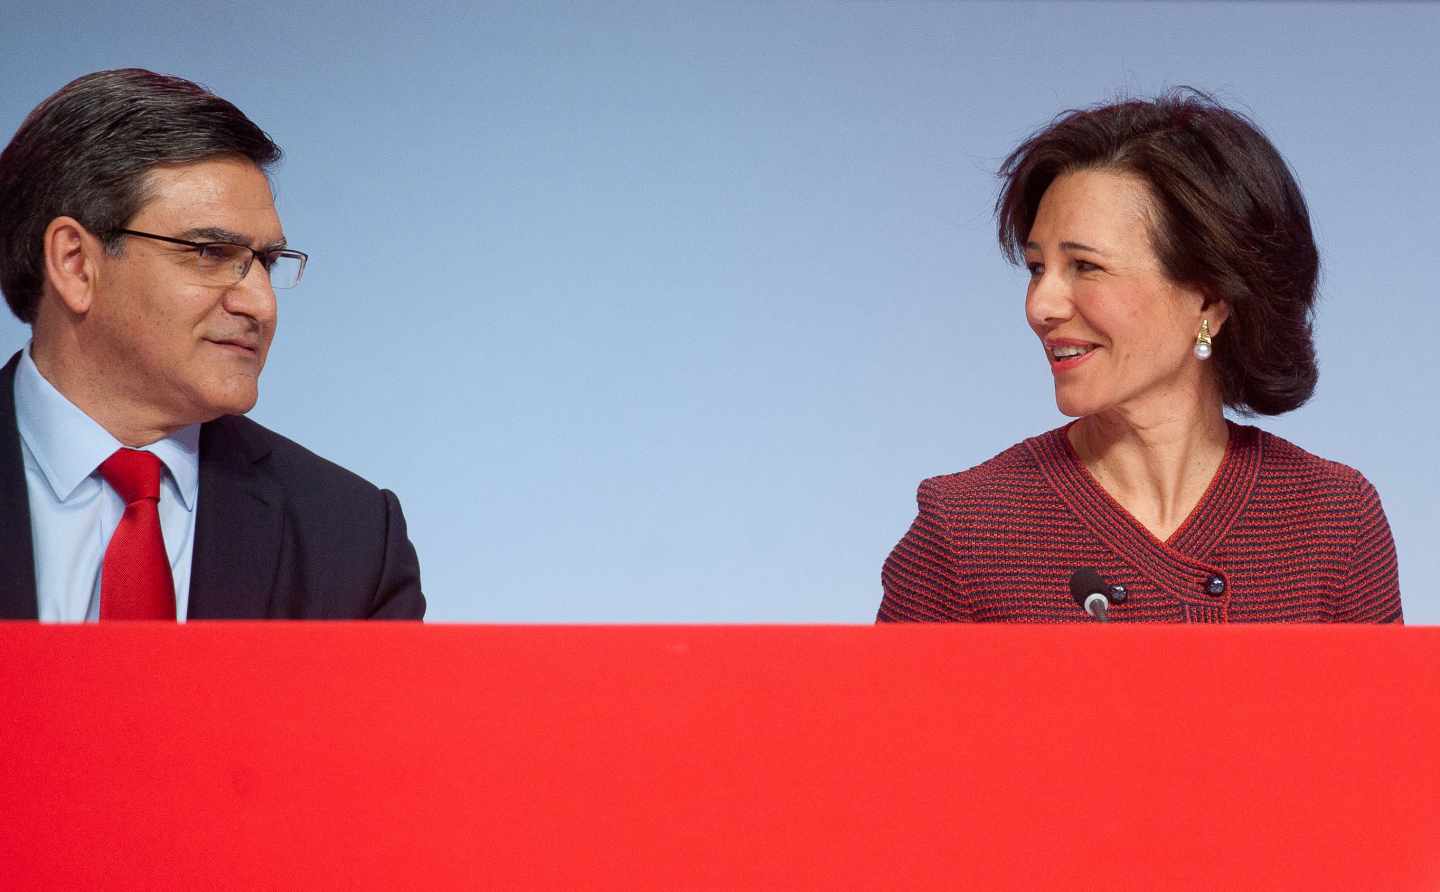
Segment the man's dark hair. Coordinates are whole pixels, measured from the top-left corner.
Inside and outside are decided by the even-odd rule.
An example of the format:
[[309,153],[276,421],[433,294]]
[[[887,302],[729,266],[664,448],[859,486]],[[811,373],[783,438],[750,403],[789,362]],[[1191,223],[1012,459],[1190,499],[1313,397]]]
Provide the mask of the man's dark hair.
[[1154,203],[1151,245],[1170,280],[1229,303],[1230,317],[1215,340],[1213,357],[1225,405],[1248,414],[1277,415],[1301,406],[1313,393],[1318,375],[1311,326],[1319,263],[1305,201],[1286,162],[1256,124],[1198,91],[1180,87],[1151,100],[1131,100],[1065,112],[1016,148],[999,167],[1003,183],[996,207],[1000,247],[1009,261],[1020,264],[1043,194],[1057,176],[1079,170],[1108,169],[1137,175],[1147,182]]
[[220,156],[240,156],[267,170],[280,159],[281,149],[234,105],[191,81],[138,69],[119,69],[90,74],[72,81],[32,110],[0,157],[0,288],[16,317],[33,324],[43,287],[43,231],[58,216],[71,216],[104,241],[108,251],[119,252],[122,238],[113,234],[137,214],[151,196],[146,193],[147,172],[158,165],[192,163]]

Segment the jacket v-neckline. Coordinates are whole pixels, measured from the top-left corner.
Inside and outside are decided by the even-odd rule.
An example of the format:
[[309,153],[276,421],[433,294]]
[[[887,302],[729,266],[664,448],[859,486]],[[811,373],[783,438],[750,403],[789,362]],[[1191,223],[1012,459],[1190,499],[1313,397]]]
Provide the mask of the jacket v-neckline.
[[[237,419],[221,418],[201,426],[199,485],[188,619],[229,618],[262,619],[269,615],[284,524],[282,491],[270,478],[256,469],[270,451],[268,444],[247,434]],[[14,404],[13,381],[19,358],[18,352],[0,371],[0,619],[38,619],[38,606],[28,493]]]
[[[1182,524],[1163,542],[1113,498],[1084,466],[1067,437],[1068,425],[1025,441],[1045,480],[1069,510],[1122,560],[1163,589],[1184,602],[1216,604],[1216,599],[1205,599],[1203,580],[1223,572],[1208,560],[1216,545],[1222,541],[1244,511],[1254,490],[1262,458],[1262,434],[1255,428],[1228,423],[1229,437],[1224,458],[1203,495]],[[1221,601],[1229,602],[1228,590]]]

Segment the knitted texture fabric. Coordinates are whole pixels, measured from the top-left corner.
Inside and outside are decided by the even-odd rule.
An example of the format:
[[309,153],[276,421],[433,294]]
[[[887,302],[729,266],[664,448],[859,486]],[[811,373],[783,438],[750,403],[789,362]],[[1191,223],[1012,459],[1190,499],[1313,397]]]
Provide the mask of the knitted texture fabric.
[[884,563],[878,621],[1089,622],[1068,591],[1070,576],[1079,567],[1095,567],[1107,583],[1124,585],[1129,597],[1111,609],[1112,622],[1402,622],[1395,546],[1376,489],[1356,470],[1315,456],[1282,439],[1252,427],[1232,425],[1223,464],[1191,514],[1166,542],[1161,542],[1119,505],[1082,466],[1062,428],[1022,442],[969,471],[923,480],[918,492],[919,515]]

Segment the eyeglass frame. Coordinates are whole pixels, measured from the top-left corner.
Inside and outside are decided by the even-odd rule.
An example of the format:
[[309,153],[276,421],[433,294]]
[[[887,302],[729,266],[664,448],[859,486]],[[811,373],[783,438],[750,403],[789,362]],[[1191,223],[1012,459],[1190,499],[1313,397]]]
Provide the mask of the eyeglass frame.
[[245,263],[244,269],[236,280],[236,285],[247,276],[257,258],[268,275],[272,265],[267,265],[264,258],[283,256],[299,258],[299,267],[296,272],[294,284],[285,286],[271,286],[285,289],[292,288],[300,284],[308,258],[308,253],[288,248],[276,248],[257,250],[238,242],[215,241],[197,242],[151,233],[123,228],[117,228],[111,231],[111,235],[123,235],[139,237],[185,246],[199,253],[208,247],[217,246],[242,249],[250,252],[251,256]]

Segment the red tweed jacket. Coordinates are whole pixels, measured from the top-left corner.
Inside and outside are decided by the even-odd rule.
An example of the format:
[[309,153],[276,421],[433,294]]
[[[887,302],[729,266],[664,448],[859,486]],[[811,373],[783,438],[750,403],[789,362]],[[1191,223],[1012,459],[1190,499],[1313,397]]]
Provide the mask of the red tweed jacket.
[[1227,452],[1214,480],[1188,519],[1165,543],[1158,540],[1106,493],[1078,460],[1062,428],[1022,442],[969,471],[925,480],[918,489],[919,515],[885,562],[878,621],[986,621],[1039,622],[1090,621],[1069,595],[1069,579],[1076,567],[1094,567],[1108,583],[1126,586],[1128,600],[1111,608],[1112,621],[1185,622],[1402,622],[1394,543],[1376,489],[1356,470],[1312,455],[1282,439],[1253,428],[1231,424]]

